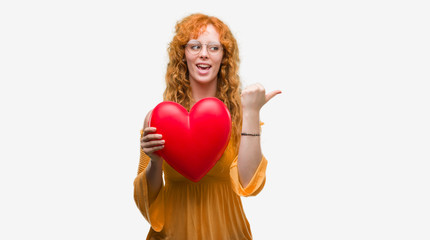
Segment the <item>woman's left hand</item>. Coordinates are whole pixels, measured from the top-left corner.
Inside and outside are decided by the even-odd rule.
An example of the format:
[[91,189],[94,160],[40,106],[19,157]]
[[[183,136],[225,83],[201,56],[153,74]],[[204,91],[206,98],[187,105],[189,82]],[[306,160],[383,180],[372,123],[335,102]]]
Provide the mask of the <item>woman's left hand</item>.
[[260,84],[259,83],[248,86],[244,89],[241,94],[241,99],[243,111],[260,111],[260,110],[263,106],[265,104],[271,99],[278,94],[283,93],[279,90],[275,90],[267,94],[266,95],[264,87]]

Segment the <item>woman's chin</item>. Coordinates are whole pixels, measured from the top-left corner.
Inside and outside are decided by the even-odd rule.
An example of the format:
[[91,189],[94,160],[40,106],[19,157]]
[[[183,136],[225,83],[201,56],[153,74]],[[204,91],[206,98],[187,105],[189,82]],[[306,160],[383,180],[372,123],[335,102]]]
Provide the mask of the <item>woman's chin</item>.
[[198,84],[204,85],[209,84],[215,82],[216,82],[216,78],[209,78],[206,77],[202,78],[196,78],[190,81],[193,81]]

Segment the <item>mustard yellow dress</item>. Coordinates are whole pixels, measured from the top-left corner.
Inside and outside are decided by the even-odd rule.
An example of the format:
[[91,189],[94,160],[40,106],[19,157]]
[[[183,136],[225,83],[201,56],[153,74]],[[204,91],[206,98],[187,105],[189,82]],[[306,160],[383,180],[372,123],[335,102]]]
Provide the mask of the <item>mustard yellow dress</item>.
[[[259,166],[247,187],[243,188],[239,180],[237,164],[238,144],[230,142],[221,158],[211,170],[197,183],[187,179],[163,161],[164,183],[156,199],[149,205],[149,201],[145,169],[151,159],[141,150],[138,174],[134,181],[134,198],[137,206],[151,227],[148,234],[147,239],[211,240],[237,240],[252,239],[251,229],[242,207],[240,196],[255,196],[264,188],[267,162],[264,155]],[[141,129],[141,138],[143,131]]]

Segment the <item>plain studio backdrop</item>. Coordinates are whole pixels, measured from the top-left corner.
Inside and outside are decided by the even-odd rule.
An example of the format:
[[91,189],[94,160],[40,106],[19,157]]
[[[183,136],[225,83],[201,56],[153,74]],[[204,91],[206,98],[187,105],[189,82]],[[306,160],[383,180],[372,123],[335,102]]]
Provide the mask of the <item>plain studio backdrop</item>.
[[133,181],[137,172],[139,153],[139,133],[146,113],[162,100],[168,44],[172,38],[176,22],[189,14],[199,12],[219,17],[229,26],[239,43],[241,62],[240,74],[244,87],[259,82],[269,91],[279,89],[284,92],[272,99],[260,112],[263,123],[262,149],[269,162],[265,189],[256,197],[241,198],[255,239],[331,239],[430,239],[430,158],[429,97],[430,63],[429,8],[424,1],[232,1],[179,1],[163,2],[86,0],[82,1],[1,1],[0,6],[0,46],[1,166],[0,239],[145,239],[149,226],[135,205],[133,198]]

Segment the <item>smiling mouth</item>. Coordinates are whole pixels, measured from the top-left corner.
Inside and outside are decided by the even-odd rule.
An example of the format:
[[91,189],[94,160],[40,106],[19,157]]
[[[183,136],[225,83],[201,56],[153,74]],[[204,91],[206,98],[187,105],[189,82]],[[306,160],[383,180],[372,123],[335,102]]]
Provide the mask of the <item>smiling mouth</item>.
[[198,69],[203,70],[207,70],[211,68],[211,65],[205,64],[198,64],[196,65]]

